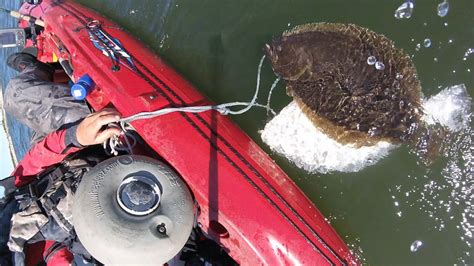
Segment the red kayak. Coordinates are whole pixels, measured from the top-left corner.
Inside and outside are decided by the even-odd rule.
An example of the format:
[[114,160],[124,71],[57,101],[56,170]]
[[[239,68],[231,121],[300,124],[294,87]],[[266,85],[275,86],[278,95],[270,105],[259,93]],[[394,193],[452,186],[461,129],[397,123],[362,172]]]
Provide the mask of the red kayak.
[[[131,122],[132,126],[151,149],[146,155],[163,161],[184,179],[199,207],[198,224],[209,237],[223,247],[237,263],[244,265],[335,265],[358,264],[349,249],[315,206],[269,156],[229,118],[215,111],[199,113],[173,113],[153,118]],[[45,31],[37,37],[38,59],[47,62],[61,61],[68,63],[74,82],[87,73],[97,85],[87,97],[87,101],[96,111],[106,107],[115,107],[125,118],[138,113],[173,107],[208,105],[213,104],[194,87],[142,44],[125,31],[102,16],[71,1],[44,0],[38,8],[24,3],[19,12],[24,13],[45,21]]]

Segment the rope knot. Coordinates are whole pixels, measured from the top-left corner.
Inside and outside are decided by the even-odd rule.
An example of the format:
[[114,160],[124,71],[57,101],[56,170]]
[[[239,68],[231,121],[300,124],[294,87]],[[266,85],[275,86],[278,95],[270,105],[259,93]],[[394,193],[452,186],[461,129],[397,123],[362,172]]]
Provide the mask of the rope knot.
[[230,111],[228,108],[224,107],[217,107],[216,109],[220,114],[224,115],[228,115]]

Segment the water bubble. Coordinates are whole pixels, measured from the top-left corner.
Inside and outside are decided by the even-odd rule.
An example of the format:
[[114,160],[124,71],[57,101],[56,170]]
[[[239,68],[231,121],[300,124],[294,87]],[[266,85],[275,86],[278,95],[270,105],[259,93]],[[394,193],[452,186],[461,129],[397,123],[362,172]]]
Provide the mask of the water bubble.
[[398,73],[396,75],[396,79],[400,80],[403,79],[403,75],[402,75]]
[[453,43],[453,41],[454,40],[450,39],[449,38],[448,43],[452,44],[450,43]]
[[418,51],[420,50],[421,46],[421,45],[419,42],[416,46],[415,50]]
[[375,63],[375,68],[378,70],[384,70],[385,68],[385,66],[382,62],[378,61]]
[[449,10],[449,2],[446,0],[444,0],[444,1],[439,4],[438,3],[437,12],[438,16],[443,17],[445,17],[447,14]]
[[428,24],[429,23],[425,22],[424,21],[423,26],[427,26]]
[[410,249],[411,252],[415,252],[419,250],[418,249],[422,247],[423,243],[421,242],[423,241],[417,240],[415,241],[411,244]]
[[438,58],[436,57],[432,59],[435,61],[433,62],[438,62]]
[[397,8],[397,9],[394,14],[395,18],[400,19],[409,19],[411,16],[413,12],[414,7],[414,3],[410,1],[407,1]]
[[445,21],[444,26],[446,26],[447,28],[448,24],[447,21],[446,23]]
[[431,40],[428,38],[426,38],[423,43],[424,47],[428,48],[429,47],[431,46]]
[[376,59],[375,56],[369,56],[367,59],[367,64],[370,65],[374,65],[376,63]]

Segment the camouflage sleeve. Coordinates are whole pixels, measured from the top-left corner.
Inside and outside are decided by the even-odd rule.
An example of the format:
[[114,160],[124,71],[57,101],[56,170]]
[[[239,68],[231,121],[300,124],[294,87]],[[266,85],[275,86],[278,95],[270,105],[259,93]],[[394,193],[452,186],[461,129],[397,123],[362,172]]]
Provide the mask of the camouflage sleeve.
[[16,77],[12,78],[8,84],[4,96],[4,107],[7,113],[34,131],[39,137],[43,137],[56,130],[63,128],[64,125],[70,125],[91,113],[84,102],[75,100],[71,95],[69,86],[63,84],[53,83],[40,75],[45,72],[33,66],[27,68]]
[[41,141],[32,146],[31,148],[25,156],[17,166],[12,174],[15,178],[15,185],[18,187],[27,184],[33,180],[37,174],[51,166],[61,162],[68,155],[78,151],[80,148],[75,146],[75,131],[77,127],[72,127],[64,130],[59,130],[49,134]]

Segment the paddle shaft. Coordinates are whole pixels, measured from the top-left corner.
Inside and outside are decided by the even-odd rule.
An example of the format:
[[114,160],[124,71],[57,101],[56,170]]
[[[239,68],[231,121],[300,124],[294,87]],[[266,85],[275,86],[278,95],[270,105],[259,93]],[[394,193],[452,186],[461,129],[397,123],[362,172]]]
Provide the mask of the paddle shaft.
[[44,27],[45,25],[44,21],[41,20],[33,17],[32,16],[24,15],[16,11],[8,10],[9,9],[0,8],[11,15],[10,16],[23,20],[31,22],[39,26]]

